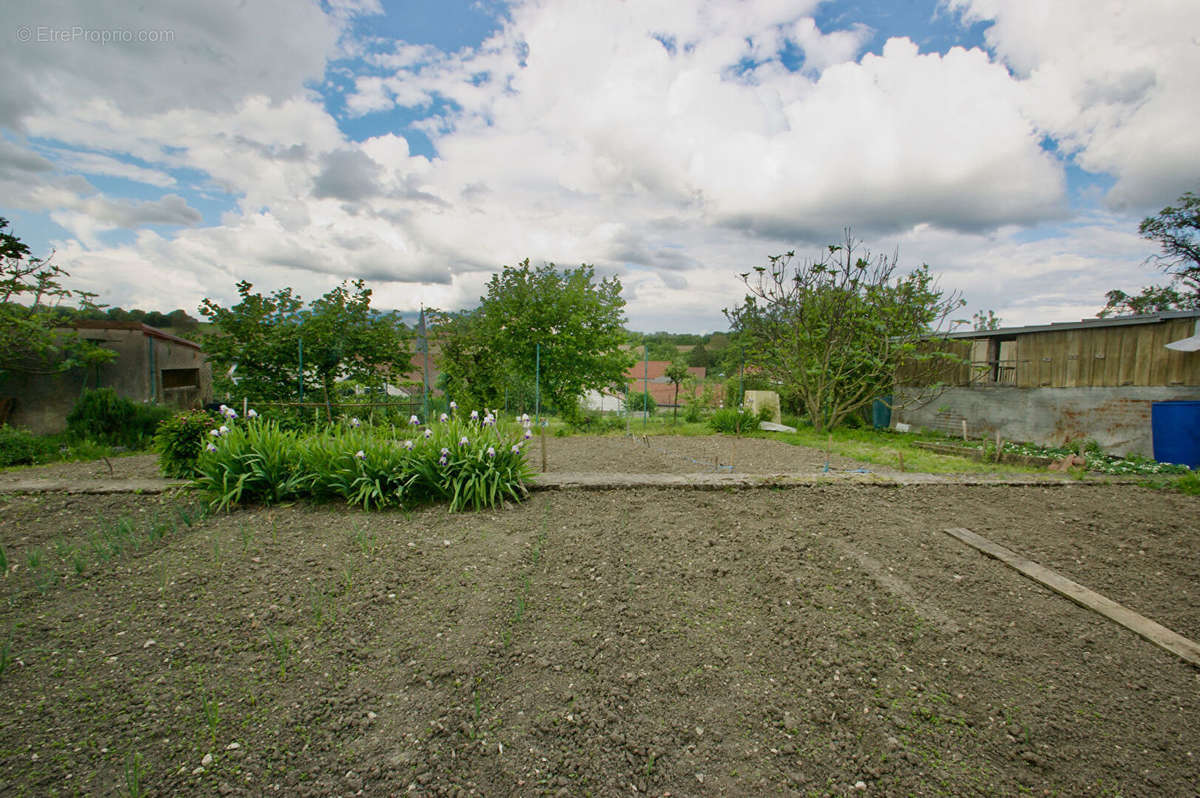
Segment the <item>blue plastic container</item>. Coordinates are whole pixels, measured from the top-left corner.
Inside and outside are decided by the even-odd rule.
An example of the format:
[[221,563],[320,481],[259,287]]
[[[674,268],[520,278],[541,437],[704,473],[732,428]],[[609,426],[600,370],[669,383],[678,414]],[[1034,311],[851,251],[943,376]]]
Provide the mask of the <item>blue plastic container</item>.
[[873,428],[880,429],[888,428],[891,424],[892,400],[892,395],[887,395],[873,401],[872,412]]
[[1200,468],[1200,401],[1167,401],[1151,403],[1151,417],[1154,459],[1160,462],[1186,465],[1193,469]]

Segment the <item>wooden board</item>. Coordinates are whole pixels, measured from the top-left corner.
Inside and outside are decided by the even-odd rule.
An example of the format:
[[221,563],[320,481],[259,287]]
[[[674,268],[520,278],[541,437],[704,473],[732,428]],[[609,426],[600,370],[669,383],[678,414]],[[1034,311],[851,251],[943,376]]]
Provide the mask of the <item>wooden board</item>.
[[1117,386],[1130,386],[1135,384],[1136,373],[1137,343],[1137,330],[1121,326],[1120,331],[1120,363]]
[[989,556],[999,560],[1031,579],[1078,604],[1116,622],[1163,649],[1195,665],[1200,667],[1200,645],[1145,617],[1014,552],[964,528],[950,528],[943,531]]

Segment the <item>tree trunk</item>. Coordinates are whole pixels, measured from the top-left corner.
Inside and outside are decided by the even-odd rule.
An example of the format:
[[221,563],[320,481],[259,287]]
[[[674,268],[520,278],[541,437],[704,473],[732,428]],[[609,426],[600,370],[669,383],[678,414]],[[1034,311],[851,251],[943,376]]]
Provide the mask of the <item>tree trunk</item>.
[[675,383],[675,387],[673,407],[673,425],[677,423],[678,397],[679,383]]

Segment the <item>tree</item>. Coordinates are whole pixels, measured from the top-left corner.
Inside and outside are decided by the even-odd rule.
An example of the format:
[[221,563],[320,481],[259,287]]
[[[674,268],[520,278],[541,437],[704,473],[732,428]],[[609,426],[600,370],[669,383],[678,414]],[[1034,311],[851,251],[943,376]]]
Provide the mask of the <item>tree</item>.
[[1177,206],[1167,206],[1154,216],[1143,219],[1138,229],[1142,238],[1159,243],[1160,252],[1147,259],[1173,279],[1167,286],[1144,286],[1139,295],[1130,295],[1118,289],[1107,292],[1107,304],[1097,315],[1102,317],[1163,311],[1200,309],[1200,197],[1189,191],[1179,197]]
[[1130,295],[1118,289],[1111,290],[1106,293],[1107,304],[1097,315],[1102,318],[1114,316],[1139,315],[1165,311],[1200,309],[1200,292],[1190,295],[1183,293],[1171,286],[1161,286],[1154,285],[1143,287],[1139,295]]
[[31,257],[29,247],[8,232],[9,220],[0,217],[0,378],[10,373],[35,374],[56,374],[78,367],[90,368],[115,359],[116,353],[84,339],[76,333],[62,329],[72,314],[61,312],[60,303],[74,300],[85,310],[99,309],[94,300],[97,294],[64,288],[60,280],[71,275],[50,260]]
[[1001,320],[991,308],[986,311],[981,310],[977,311],[973,314],[972,319],[973,329],[977,331],[991,331],[999,329],[1001,324]]
[[409,333],[396,313],[380,313],[370,309],[371,291],[361,279],[340,285],[305,307],[302,299],[286,287],[267,296],[252,292],[253,285],[243,280],[236,285],[241,302],[227,309],[206,297],[199,311],[214,324],[214,331],[203,340],[213,366],[215,389],[227,395],[237,394],[261,400],[284,400],[296,398],[301,378],[301,350],[302,346],[304,391],[318,392],[328,404],[336,398],[335,381],[349,379],[380,388],[389,377],[410,370]]
[[553,263],[532,269],[527,259],[514,267],[505,266],[501,272],[492,276],[478,309],[442,318],[442,367],[449,375],[454,397],[494,406],[503,400],[506,387],[526,395],[538,380],[542,400],[568,416],[576,411],[578,398],[588,389],[602,390],[625,384],[625,371],[633,358],[619,347],[626,341],[621,283],[614,277],[595,282],[593,266],[585,265],[560,272]]
[[708,368],[711,361],[711,357],[703,342],[695,346],[688,352],[686,361],[688,366]]
[[666,370],[666,376],[674,386],[673,413],[673,424],[677,422],[678,400],[678,394],[681,383],[689,376],[688,366],[677,351],[676,355]]
[[927,364],[931,372],[953,354],[935,344],[942,326],[963,303],[955,294],[945,298],[925,264],[903,277],[896,275],[896,258],[857,256],[858,243],[847,232],[845,244],[829,246],[819,257],[793,265],[794,252],[768,258],[770,264],[740,275],[749,290],[741,306],[725,312],[746,354],[747,363],[785,392],[793,392],[818,432],[834,427],[848,415],[892,390],[900,365]]

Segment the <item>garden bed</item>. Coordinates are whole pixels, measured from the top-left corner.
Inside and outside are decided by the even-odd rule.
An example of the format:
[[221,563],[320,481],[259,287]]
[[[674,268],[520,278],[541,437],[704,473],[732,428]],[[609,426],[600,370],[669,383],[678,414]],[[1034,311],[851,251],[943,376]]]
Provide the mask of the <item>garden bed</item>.
[[950,538],[940,529],[964,525],[1191,637],[1200,637],[1198,499],[1134,487],[1078,484],[1041,488],[838,485],[729,492],[539,492],[522,505],[484,513],[450,514],[443,508],[370,514],[337,505],[252,508],[203,518],[193,496],[5,496],[0,538],[17,571],[0,581],[0,632],[11,632],[10,663],[0,676],[8,707],[0,732],[0,793],[127,793],[133,777],[147,795],[363,795],[786,794],[906,794],[1191,794],[1197,791],[1200,715],[1196,669]]
[[[911,446],[943,454],[949,454],[968,458],[978,461],[996,461],[995,453],[985,454],[984,448],[942,443],[922,441],[912,441]],[[1056,462],[1054,458],[1033,455],[1019,454],[1002,451],[999,459],[1000,463],[1037,467],[1048,467]]]

